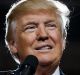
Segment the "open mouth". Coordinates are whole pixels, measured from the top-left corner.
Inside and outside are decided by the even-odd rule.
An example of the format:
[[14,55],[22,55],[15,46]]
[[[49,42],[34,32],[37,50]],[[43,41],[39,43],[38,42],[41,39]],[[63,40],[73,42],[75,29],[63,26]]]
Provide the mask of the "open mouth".
[[50,45],[41,45],[43,46],[36,47],[35,50],[48,50],[52,49],[52,46]]

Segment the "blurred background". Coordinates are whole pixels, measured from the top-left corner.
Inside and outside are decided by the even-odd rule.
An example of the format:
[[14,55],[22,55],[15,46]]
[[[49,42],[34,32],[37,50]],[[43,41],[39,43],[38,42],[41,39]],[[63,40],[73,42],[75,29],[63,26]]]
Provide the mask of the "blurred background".
[[[68,32],[67,43],[66,50],[65,50],[60,64],[61,68],[63,71],[64,72],[68,75],[80,75],[80,0],[76,1],[78,0],[59,0],[65,3],[69,8],[71,12],[70,18],[71,22],[70,20],[70,26]],[[12,69],[12,70],[17,68],[17,64],[13,59],[11,56],[9,51],[5,44],[5,39],[4,41],[5,35],[4,37],[5,33],[5,15],[8,11],[9,7],[10,9],[11,4],[12,4],[16,1],[18,0],[0,0],[0,72],[1,70],[5,71],[3,70],[8,70]]]

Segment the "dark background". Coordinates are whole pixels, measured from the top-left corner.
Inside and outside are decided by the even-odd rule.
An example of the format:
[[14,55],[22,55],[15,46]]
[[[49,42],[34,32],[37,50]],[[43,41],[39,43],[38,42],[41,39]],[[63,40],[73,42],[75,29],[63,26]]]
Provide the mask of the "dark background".
[[[70,23],[70,27],[68,31],[67,43],[66,50],[65,50],[62,58],[61,63],[60,65],[63,71],[68,75],[80,75],[80,0],[76,1],[78,0],[60,0],[63,2],[68,6],[71,12],[70,21],[71,19]],[[15,62],[12,58],[9,51],[5,45],[5,39],[4,41],[5,36],[4,38],[5,32],[5,15],[8,11],[8,8],[9,10],[11,4],[17,0],[0,0],[0,70],[5,70],[16,69],[17,65]]]

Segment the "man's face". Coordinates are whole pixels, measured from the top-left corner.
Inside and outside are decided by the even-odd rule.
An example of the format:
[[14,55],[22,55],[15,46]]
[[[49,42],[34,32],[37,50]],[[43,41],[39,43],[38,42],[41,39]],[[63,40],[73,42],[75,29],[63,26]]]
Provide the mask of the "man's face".
[[[46,14],[46,11],[42,12],[38,11],[40,12],[36,11],[38,12],[33,11],[33,12],[22,15],[17,18],[16,23],[16,29],[14,37],[15,37],[13,47],[15,47],[17,53],[18,53],[20,61],[22,62],[28,55],[33,55],[37,57],[39,61],[39,64],[42,65],[46,65],[59,63],[60,59],[62,55],[63,45],[63,39],[64,41],[61,30],[61,25],[58,18],[59,18],[57,14],[54,12],[47,12]],[[14,52],[14,49],[13,50]]]

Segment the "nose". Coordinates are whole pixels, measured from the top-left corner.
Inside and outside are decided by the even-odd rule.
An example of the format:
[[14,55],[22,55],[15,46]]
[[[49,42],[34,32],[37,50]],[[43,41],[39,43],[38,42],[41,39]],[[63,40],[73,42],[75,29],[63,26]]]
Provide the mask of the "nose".
[[45,27],[40,27],[39,29],[38,27],[38,31],[37,40],[39,41],[43,41],[48,40],[48,34]]

